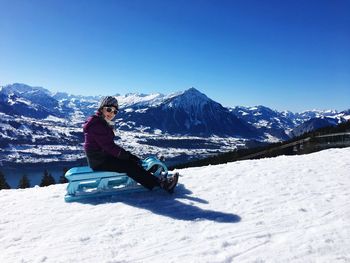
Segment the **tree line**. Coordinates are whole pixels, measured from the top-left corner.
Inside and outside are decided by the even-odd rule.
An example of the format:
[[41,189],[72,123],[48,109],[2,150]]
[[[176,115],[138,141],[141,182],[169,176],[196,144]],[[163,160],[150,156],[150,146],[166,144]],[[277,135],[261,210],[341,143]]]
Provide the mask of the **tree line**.
[[[54,178],[49,171],[45,169],[39,186],[42,187],[52,185],[58,183],[60,184],[68,182],[64,175],[67,171],[69,169],[65,168],[64,167],[63,172],[63,173],[58,180],[58,182],[56,182]],[[17,189],[18,188],[19,189],[29,188],[30,186],[30,181],[27,175],[25,174],[20,178]],[[1,170],[0,173],[0,190],[5,189],[11,189],[10,185],[7,183],[6,178],[3,172]]]

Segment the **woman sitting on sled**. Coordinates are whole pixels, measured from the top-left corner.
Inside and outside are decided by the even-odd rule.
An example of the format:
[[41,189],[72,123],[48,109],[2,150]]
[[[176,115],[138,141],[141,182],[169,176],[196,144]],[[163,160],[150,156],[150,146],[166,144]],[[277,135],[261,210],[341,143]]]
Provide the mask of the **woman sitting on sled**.
[[178,174],[168,178],[159,178],[153,175],[142,167],[140,158],[118,146],[114,141],[114,132],[113,128],[114,124],[113,119],[119,111],[119,107],[117,99],[111,96],[107,96],[102,99],[96,114],[88,118],[83,127],[85,139],[84,144],[84,148],[87,158],[89,166],[94,170],[99,171],[111,171],[125,173],[134,180],[150,190],[157,186],[161,187],[168,192],[172,193],[178,181]]

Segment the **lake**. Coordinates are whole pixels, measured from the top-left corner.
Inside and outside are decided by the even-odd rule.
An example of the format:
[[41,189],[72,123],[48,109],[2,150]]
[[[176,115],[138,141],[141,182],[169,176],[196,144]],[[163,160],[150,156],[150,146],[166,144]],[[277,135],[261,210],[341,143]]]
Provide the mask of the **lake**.
[[19,182],[22,176],[26,175],[30,181],[30,186],[33,187],[36,185],[40,185],[45,170],[54,177],[56,183],[58,183],[60,176],[64,174],[64,169],[69,169],[76,166],[87,165],[83,163],[73,163],[69,162],[67,163],[50,163],[36,164],[26,165],[16,164],[6,165],[0,166],[0,170],[5,176],[7,182],[13,190],[14,189],[18,188]]
[[[68,162],[41,163],[37,164],[29,164],[7,163],[0,163],[0,170],[5,176],[7,183],[10,185],[11,189],[17,189],[21,178],[24,175],[26,175],[30,181],[30,186],[33,187],[36,185],[40,185],[45,170],[54,177],[57,184],[60,177],[64,174],[64,170],[79,166],[87,166],[86,160],[85,158],[79,160]],[[169,166],[177,164],[184,160],[187,156],[180,155],[170,159],[166,161],[166,165]]]

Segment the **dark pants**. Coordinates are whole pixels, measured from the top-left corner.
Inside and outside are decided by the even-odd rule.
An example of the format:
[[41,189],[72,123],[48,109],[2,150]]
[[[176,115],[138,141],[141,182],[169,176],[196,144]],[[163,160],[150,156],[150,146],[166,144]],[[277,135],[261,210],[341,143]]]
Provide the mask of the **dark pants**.
[[134,180],[150,190],[152,190],[155,186],[159,186],[159,179],[146,170],[134,161],[130,160],[121,160],[116,158],[112,156],[108,156],[103,163],[91,169],[98,171],[112,171],[116,172],[125,173]]

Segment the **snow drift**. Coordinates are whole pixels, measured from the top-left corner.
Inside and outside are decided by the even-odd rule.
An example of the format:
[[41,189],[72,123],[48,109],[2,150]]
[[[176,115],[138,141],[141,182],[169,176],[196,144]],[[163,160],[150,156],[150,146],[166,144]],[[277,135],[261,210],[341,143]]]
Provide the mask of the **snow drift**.
[[180,170],[180,185],[174,195],[161,192],[151,192],[139,193],[82,203],[64,203],[65,185],[58,185],[42,188],[35,188],[20,190],[0,190],[0,262],[264,262],[350,262],[350,157],[350,148],[329,150],[308,155],[245,161],[205,167]]

